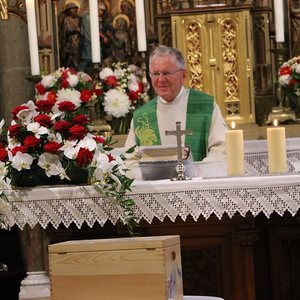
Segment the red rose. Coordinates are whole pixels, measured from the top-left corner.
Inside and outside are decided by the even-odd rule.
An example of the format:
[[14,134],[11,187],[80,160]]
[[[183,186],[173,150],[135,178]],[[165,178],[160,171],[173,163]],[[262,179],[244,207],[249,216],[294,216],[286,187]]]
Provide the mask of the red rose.
[[129,92],[128,95],[129,99],[134,102],[135,101],[138,99],[139,95],[138,91],[133,91],[133,90]]
[[93,158],[93,153],[89,150],[85,148],[80,148],[79,152],[78,153],[76,161],[79,166],[85,166],[91,163],[91,162]]
[[48,127],[52,125],[52,121],[50,117],[47,115],[39,115],[37,116],[33,119],[41,125],[41,126]]
[[53,127],[55,131],[60,131],[58,132],[64,131],[68,131],[71,126],[72,126],[69,122],[63,121],[57,121],[59,122],[55,123]]
[[106,140],[102,137],[97,136],[93,138],[97,143],[99,143],[103,144]]
[[88,116],[84,115],[79,115],[75,116],[72,120],[72,124],[77,125],[87,125],[91,121]]
[[110,86],[116,86],[118,85],[117,78],[114,76],[108,76],[104,81]]
[[39,83],[35,85],[35,88],[38,94],[43,95],[46,93],[46,88],[40,83]]
[[5,144],[1,142],[0,144],[0,148],[5,148]]
[[27,148],[24,146],[17,146],[13,148],[12,147],[11,151],[14,156],[19,152],[24,153],[28,152],[27,151]]
[[83,138],[84,134],[88,131],[82,126],[76,125],[72,127],[69,130],[69,134],[71,139],[76,138],[81,139],[79,138]]
[[38,101],[34,104],[38,107],[39,111],[44,112],[50,112],[54,104],[54,103],[48,100],[40,100]]
[[23,126],[19,124],[14,124],[16,125],[11,125],[8,129],[9,133],[9,137],[12,138],[16,138],[19,134],[21,131],[21,129]]
[[54,104],[56,101],[56,92],[52,91],[49,91],[47,94],[47,100],[52,103]]
[[58,107],[60,111],[64,112],[65,111],[75,111],[76,109],[75,104],[69,101],[65,101],[58,103]]
[[22,106],[19,106],[13,109],[12,113],[13,115],[13,119],[16,120],[18,119],[17,114],[21,111],[25,109],[28,109],[29,107],[24,105],[20,105]]
[[0,161],[5,162],[8,160],[8,151],[4,148],[0,148]]
[[285,75],[292,75],[292,71],[290,67],[289,66],[285,66],[281,68],[280,72],[280,76]]
[[88,90],[85,90],[81,91],[80,99],[84,102],[89,102],[92,96],[91,92]]
[[33,135],[29,135],[31,136],[26,137],[23,142],[23,144],[27,147],[36,147],[40,142],[40,140]]
[[113,156],[110,154],[106,155],[108,156],[109,162],[114,161],[115,160]]
[[43,148],[46,152],[50,153],[54,153],[58,151],[61,147],[61,145],[59,143],[55,142],[50,142],[46,144]]

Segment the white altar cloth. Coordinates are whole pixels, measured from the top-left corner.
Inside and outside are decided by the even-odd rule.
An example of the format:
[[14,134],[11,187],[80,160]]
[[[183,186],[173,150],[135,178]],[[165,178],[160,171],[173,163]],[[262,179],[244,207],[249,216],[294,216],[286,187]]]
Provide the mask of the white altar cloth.
[[[261,212],[268,217],[274,212],[282,215],[287,211],[295,215],[300,207],[300,176],[298,167],[300,160],[300,139],[287,139],[288,174],[282,175],[268,175],[268,166],[267,141],[245,141],[245,159],[246,175],[238,177],[223,177],[216,171],[214,176],[193,179],[189,181],[172,181],[168,180],[150,181],[134,181],[131,192],[126,194],[126,198],[133,198],[136,204],[134,208],[138,220],[145,219],[150,224],[155,217],[162,221],[168,216],[173,222],[178,216],[184,220],[190,215],[196,221],[201,216],[207,219],[214,213],[220,219],[225,213],[230,217],[237,213],[244,216],[249,212],[256,216]],[[91,228],[96,221],[103,226],[108,220],[115,225],[122,214],[115,205],[111,205],[109,200],[101,196],[93,186],[50,186],[19,190],[5,190],[11,206],[10,221],[10,226],[16,225],[22,229],[27,223],[32,227],[39,223],[44,229],[51,223],[56,229],[61,223],[68,227],[73,221],[79,229],[85,221]]]
[[[136,204],[134,210],[139,220],[143,218],[151,224],[154,217],[162,221],[168,216],[173,222],[178,216],[185,220],[190,214],[196,222],[201,215],[207,219],[214,213],[219,219],[226,213],[230,218],[237,212],[244,216],[249,211],[255,216],[262,212],[268,217],[274,212],[282,216],[286,210],[295,216],[300,207],[300,175],[269,176],[205,179],[195,178],[191,181],[173,182],[168,180],[156,181],[137,181],[132,188],[132,192],[127,194],[127,198],[133,198]],[[13,190],[7,191],[12,209],[10,216],[11,226],[15,224],[22,229],[27,223],[32,227],[39,223],[44,229],[51,223],[56,229],[61,223],[68,227],[73,221],[79,229],[85,221],[91,228],[96,221],[103,226],[109,220],[115,225],[121,215],[120,211],[106,199],[100,196],[93,186],[77,186],[75,187],[58,187],[36,188],[21,190]]]

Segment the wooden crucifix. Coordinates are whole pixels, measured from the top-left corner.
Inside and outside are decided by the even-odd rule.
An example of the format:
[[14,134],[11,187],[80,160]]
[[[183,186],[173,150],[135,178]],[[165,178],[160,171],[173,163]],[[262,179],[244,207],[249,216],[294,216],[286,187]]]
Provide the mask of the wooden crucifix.
[[178,173],[178,177],[175,179],[172,180],[185,180],[187,179],[184,174],[185,168],[184,164],[183,166],[182,151],[182,143],[181,136],[187,134],[191,135],[192,134],[192,130],[182,130],[181,127],[181,122],[177,121],[176,124],[176,130],[172,131],[165,131],[165,134],[168,135],[175,135],[177,139],[177,145],[178,161],[178,165],[176,169]]

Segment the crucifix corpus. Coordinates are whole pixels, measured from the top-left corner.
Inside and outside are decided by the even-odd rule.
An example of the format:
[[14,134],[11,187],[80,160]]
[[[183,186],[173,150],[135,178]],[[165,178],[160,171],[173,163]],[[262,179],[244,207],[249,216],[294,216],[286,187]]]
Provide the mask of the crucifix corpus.
[[165,134],[168,135],[175,135],[177,139],[177,145],[178,161],[178,165],[176,166],[176,170],[178,174],[176,178],[172,178],[171,180],[173,181],[178,180],[190,180],[191,178],[186,177],[184,173],[186,168],[183,164],[182,153],[182,145],[181,136],[185,134],[189,134],[190,135],[192,134],[192,130],[181,130],[181,122],[176,122],[176,130],[174,131],[165,131]]

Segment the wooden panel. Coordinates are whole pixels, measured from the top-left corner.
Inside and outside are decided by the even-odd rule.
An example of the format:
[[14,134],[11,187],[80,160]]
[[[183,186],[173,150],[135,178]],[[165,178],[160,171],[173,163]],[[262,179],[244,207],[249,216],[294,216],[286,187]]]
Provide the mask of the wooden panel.
[[273,293],[273,300],[280,300],[284,299],[295,300],[300,300],[300,228],[290,227],[283,227],[279,228],[270,228],[269,231],[270,248],[271,266],[271,278]]

